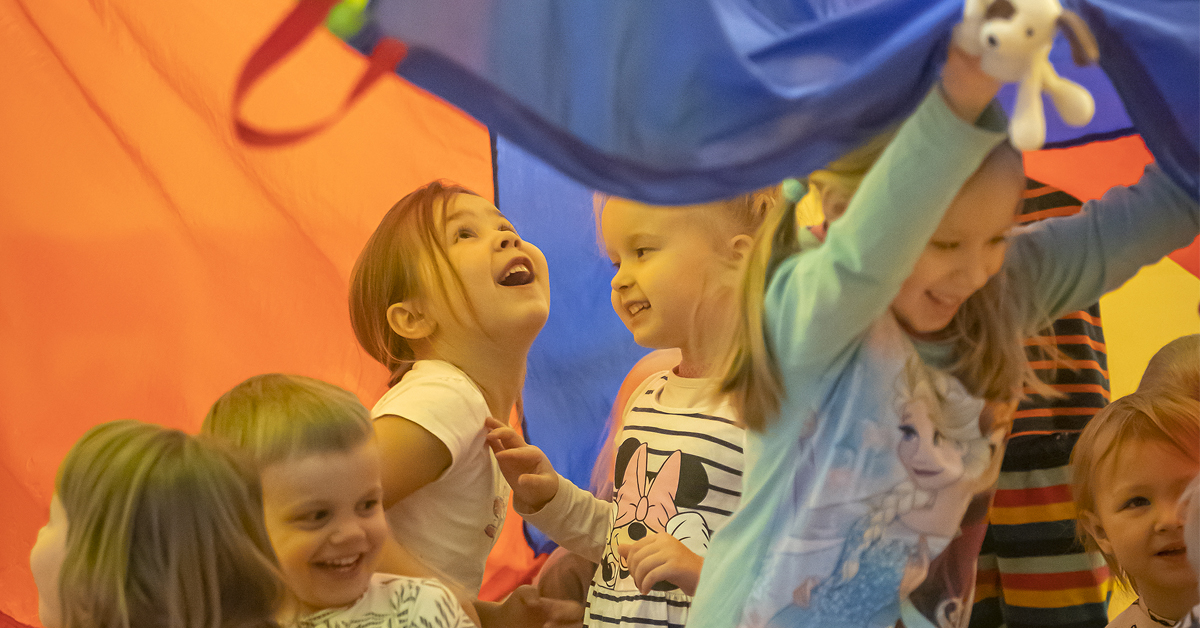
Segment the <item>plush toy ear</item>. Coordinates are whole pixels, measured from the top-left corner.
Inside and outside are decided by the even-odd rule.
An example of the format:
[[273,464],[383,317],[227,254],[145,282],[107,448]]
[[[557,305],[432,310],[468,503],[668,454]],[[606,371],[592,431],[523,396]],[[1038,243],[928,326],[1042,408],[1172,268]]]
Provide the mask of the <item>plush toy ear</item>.
[[1081,67],[1097,63],[1099,59],[1098,45],[1094,35],[1081,17],[1071,11],[1064,9],[1057,20],[1057,26],[1063,31],[1071,46],[1073,59],[1076,65]]

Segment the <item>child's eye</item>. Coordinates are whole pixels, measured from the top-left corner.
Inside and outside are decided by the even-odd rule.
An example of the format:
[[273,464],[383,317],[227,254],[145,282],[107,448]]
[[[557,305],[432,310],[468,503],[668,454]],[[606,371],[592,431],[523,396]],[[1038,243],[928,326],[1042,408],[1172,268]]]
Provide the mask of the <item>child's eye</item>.
[[296,522],[304,526],[318,526],[324,522],[330,515],[330,510],[318,510],[302,514],[295,519]]
[[1148,506],[1150,503],[1148,499],[1144,497],[1139,496],[1128,499],[1117,509],[1119,511],[1131,508],[1136,508]]
[[915,439],[918,435],[917,431],[914,427],[907,425],[901,425],[899,429],[901,433],[901,439],[905,441]]
[[359,506],[360,512],[367,513],[373,512],[379,503],[379,499],[368,499],[362,501]]
[[928,245],[935,249],[945,251],[949,251],[957,249],[960,244],[957,242],[941,241],[931,240]]
[[636,256],[639,260],[654,249],[647,247],[639,247],[634,250]]
[[454,241],[456,242],[460,240],[475,237],[475,234],[473,230],[464,227],[459,229],[455,232]]

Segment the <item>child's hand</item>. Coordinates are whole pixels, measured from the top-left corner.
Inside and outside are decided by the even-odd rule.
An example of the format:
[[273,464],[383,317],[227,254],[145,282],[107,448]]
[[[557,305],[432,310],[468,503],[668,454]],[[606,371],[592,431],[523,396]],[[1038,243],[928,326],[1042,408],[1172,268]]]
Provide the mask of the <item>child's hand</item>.
[[995,96],[1001,85],[1000,81],[982,71],[979,57],[972,56],[956,45],[949,46],[947,60],[942,72],[941,87],[943,96],[951,109],[963,120],[973,124]]
[[484,425],[490,429],[487,439],[489,445],[495,453],[498,465],[513,491],[514,507],[518,512],[531,513],[541,510],[557,493],[559,477],[544,453],[537,447],[527,444],[517,432],[501,422],[489,417]]
[[564,628],[581,626],[584,618],[584,607],[577,602],[541,597],[533,585],[521,585],[500,604],[480,602],[477,606],[481,620],[481,628]]
[[664,580],[679,587],[684,593],[690,596],[694,595],[703,563],[703,558],[688,549],[681,541],[667,533],[657,533],[646,537],[631,545],[622,545],[618,550],[629,566],[629,571],[634,580],[635,585],[643,595],[648,594],[656,583]]

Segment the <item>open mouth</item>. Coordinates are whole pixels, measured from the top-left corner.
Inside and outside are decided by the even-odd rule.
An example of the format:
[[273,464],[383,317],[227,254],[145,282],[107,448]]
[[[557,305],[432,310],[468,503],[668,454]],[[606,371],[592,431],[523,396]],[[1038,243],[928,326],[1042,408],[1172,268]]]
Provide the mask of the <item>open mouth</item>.
[[1165,557],[1176,557],[1186,555],[1186,546],[1179,545],[1181,546],[1173,546],[1160,551],[1156,553],[1156,556]]
[[353,556],[335,560],[315,561],[312,564],[317,568],[335,575],[347,575],[356,571],[359,566],[362,562],[365,555],[360,553]]
[[532,283],[534,279],[534,274],[532,270],[532,262],[527,258],[521,257],[513,260],[506,266],[497,282],[503,286],[522,286]]
[[641,312],[650,308],[650,303],[643,301],[638,301],[625,306],[631,317],[636,315]]

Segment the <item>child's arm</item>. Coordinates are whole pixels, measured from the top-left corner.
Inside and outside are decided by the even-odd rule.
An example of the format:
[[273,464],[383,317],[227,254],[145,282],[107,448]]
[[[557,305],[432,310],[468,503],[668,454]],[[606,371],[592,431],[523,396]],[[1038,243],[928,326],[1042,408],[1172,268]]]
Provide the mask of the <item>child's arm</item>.
[[555,472],[549,460],[541,450],[527,443],[516,431],[500,422],[489,418],[486,426],[491,429],[487,440],[495,453],[497,462],[513,490],[513,505],[516,512],[560,545],[595,563],[601,559],[612,517],[612,505],[575,486]]
[[630,572],[635,584],[643,595],[648,594],[656,583],[666,581],[678,587],[689,596],[694,596],[704,559],[689,549],[679,540],[667,533],[655,533],[631,545],[622,545],[618,550],[623,558],[627,560]]
[[396,415],[384,415],[374,421],[375,435],[380,448],[382,484],[384,489],[383,502],[385,510],[422,487],[436,480],[452,463],[452,455],[446,445],[426,429],[407,419]]
[[1022,318],[1027,327],[1036,328],[1066,312],[1079,309],[1097,301],[1101,295],[1120,286],[1144,266],[1158,261],[1167,254],[1192,242],[1200,231],[1200,209],[1195,201],[1154,164],[1148,166],[1140,181],[1133,186],[1113,188],[1100,199],[1086,203],[1082,211],[1072,216],[1045,220],[1013,236],[1005,264],[1006,271],[1011,273],[1017,289],[1034,291]]
[[954,197],[986,156],[1005,137],[1003,116],[985,107],[1000,85],[981,71],[977,61],[952,48],[944,70],[941,87],[930,94],[906,122],[862,182],[843,217],[831,225],[824,245],[785,260],[770,281],[764,304],[766,327],[789,395],[818,400],[827,374],[840,372],[839,361],[848,359],[847,347],[887,310]]

